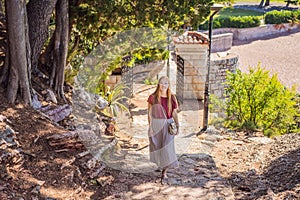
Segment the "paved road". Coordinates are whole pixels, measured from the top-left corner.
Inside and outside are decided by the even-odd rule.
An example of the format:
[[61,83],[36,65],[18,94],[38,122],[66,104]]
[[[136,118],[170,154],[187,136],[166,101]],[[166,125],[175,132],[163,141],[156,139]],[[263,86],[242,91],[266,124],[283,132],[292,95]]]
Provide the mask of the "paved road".
[[241,42],[235,41],[236,45],[231,48],[230,52],[237,54],[239,57],[239,68],[244,72],[248,71],[249,66],[253,67],[258,65],[259,62],[262,68],[263,66],[273,74],[278,72],[278,78],[285,86],[290,87],[296,84],[298,85],[297,92],[300,93],[300,62],[299,58],[300,52],[300,30],[295,30],[298,32],[288,33],[283,33],[274,37],[268,37],[254,41],[248,42]]

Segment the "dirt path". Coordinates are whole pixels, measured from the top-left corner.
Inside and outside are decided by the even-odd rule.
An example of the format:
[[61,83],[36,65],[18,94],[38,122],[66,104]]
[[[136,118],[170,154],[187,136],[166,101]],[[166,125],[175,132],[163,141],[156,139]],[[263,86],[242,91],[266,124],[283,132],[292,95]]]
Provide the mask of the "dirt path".
[[283,33],[271,37],[267,37],[259,40],[251,41],[234,41],[235,45],[231,48],[230,52],[237,54],[239,57],[239,68],[244,72],[248,71],[249,66],[256,67],[260,61],[260,65],[268,70],[273,74],[278,72],[278,77],[281,82],[289,88],[293,85],[298,85],[297,90],[298,94],[300,91],[300,62],[299,58],[300,52],[300,33],[298,29],[297,31],[299,32]]

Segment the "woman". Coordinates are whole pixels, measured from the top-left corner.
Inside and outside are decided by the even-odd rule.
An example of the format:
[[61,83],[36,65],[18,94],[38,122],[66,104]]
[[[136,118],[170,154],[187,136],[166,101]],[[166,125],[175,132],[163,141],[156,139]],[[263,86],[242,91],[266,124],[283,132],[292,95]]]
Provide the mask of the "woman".
[[170,122],[175,121],[177,127],[177,131],[176,135],[179,134],[179,125],[177,112],[178,108],[178,103],[175,96],[171,94],[170,86],[170,82],[168,77],[164,76],[159,79],[158,84],[154,93],[149,96],[148,101],[148,111],[149,133],[150,161],[156,163],[161,170],[162,168],[161,181],[167,178],[167,172],[168,168],[175,168],[179,166],[179,165],[175,151],[174,140],[174,135],[168,134],[168,126]]

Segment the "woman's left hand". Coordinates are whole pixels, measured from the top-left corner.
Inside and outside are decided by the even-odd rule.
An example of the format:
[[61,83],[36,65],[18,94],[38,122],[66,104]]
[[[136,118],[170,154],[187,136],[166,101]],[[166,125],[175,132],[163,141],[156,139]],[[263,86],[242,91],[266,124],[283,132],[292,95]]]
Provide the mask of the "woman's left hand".
[[179,132],[179,127],[177,127],[177,131],[175,135],[178,135],[180,131]]

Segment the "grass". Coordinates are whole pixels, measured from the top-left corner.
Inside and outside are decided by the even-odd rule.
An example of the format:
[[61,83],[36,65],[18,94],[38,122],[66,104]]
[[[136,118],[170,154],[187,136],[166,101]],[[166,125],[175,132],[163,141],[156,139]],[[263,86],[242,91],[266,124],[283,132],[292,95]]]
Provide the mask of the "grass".
[[[257,5],[259,5],[261,1],[259,0],[237,0],[239,1],[235,1],[235,3],[257,3]],[[280,3],[285,4],[287,3],[283,1],[285,0],[270,0],[270,4],[272,5],[272,3]]]
[[[222,8],[218,14],[216,14],[215,18],[228,18],[233,16],[235,17],[254,16],[258,16],[262,21],[262,23],[264,23],[263,21],[264,13],[258,11],[245,9],[239,8],[234,8],[230,6]],[[246,5],[247,5],[248,2],[251,5],[256,5],[258,6],[260,4],[261,0],[239,0],[236,2],[233,3],[242,3]],[[285,3],[284,0],[271,0],[270,3],[270,5],[279,3],[283,5],[286,5],[286,1]]]
[[223,18],[229,17],[232,16],[263,16],[263,13],[261,12],[249,10],[242,9],[230,7],[225,7],[227,8],[223,8],[219,13],[218,17]]
[[[224,18],[232,16],[259,16],[263,17],[263,13],[261,12],[249,10],[242,9],[230,7],[224,7],[215,17]],[[251,4],[255,3],[258,5],[259,5],[261,1],[259,0],[239,0],[234,3],[251,3]],[[285,3],[284,0],[271,0],[270,3],[270,5],[275,4],[282,3],[280,4],[286,5],[286,1]]]

